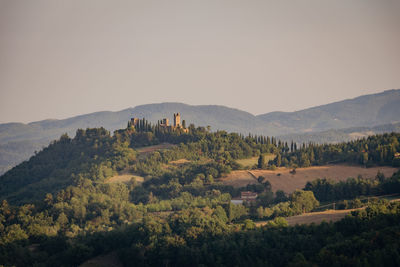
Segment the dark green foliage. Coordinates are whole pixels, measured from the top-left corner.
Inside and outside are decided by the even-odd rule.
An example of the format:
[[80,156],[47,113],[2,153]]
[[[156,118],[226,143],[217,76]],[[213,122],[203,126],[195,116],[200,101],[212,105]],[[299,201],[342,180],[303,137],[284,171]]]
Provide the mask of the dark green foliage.
[[[146,215],[140,222],[108,232],[100,232],[69,238],[62,236],[49,237],[42,240],[39,246],[27,246],[19,241],[0,246],[1,264],[23,266],[38,264],[46,266],[75,266],[96,255],[117,251],[120,259],[126,266],[161,266],[167,263],[172,266],[258,266],[321,266],[334,264],[340,266],[398,266],[400,259],[399,232],[400,207],[399,203],[377,202],[338,222],[316,225],[287,227],[285,219],[277,218],[262,228],[255,228],[251,220],[245,220],[240,228],[226,224],[228,218],[225,211],[219,205],[214,209],[207,208],[186,210],[179,212],[164,219]],[[18,229],[12,229],[13,235],[18,235]]]
[[398,193],[400,193],[400,172],[396,172],[391,178],[385,178],[382,174],[378,173],[376,179],[349,178],[345,181],[336,182],[325,179],[318,179],[311,182],[307,182],[305,189],[313,192],[316,198],[320,201],[332,201],[337,200],[352,199],[359,196],[380,195]]
[[259,157],[257,167],[261,169],[263,169],[266,167],[265,158],[265,157],[262,153]]
[[[277,154],[274,163],[280,165],[298,164],[304,166],[338,158],[345,163],[357,159],[359,164],[389,164],[390,156],[384,153],[386,147],[395,160],[398,151],[398,134],[384,135],[346,144],[321,146],[305,145],[298,149],[296,144],[291,145],[272,138],[260,136],[246,136],[222,131],[210,132],[207,128],[190,126],[189,132],[167,130],[150,124],[144,118],[135,130],[130,124],[126,129],[116,131],[112,137],[104,128],[79,130],[73,140],[65,135],[27,161],[0,177],[1,199],[8,199],[0,204],[0,264],[22,266],[76,266],[92,257],[114,251],[125,265],[146,266],[240,266],[245,265],[278,266],[327,265],[332,262],[341,265],[396,265],[399,259],[398,224],[400,208],[398,204],[374,201],[369,207],[338,223],[306,226],[288,227],[284,217],[311,211],[318,206],[318,201],[387,192],[400,192],[399,173],[388,179],[378,173],[376,180],[351,179],[346,182],[335,184],[325,180],[318,180],[307,185],[308,191],[298,190],[287,197],[282,190],[272,194],[270,182],[259,176],[258,183],[237,189],[220,184],[214,179],[241,167],[234,160],[270,153]],[[121,171],[139,174],[146,178],[142,185],[134,181],[126,183],[105,183],[105,179]],[[136,156],[135,147],[166,142],[176,145],[169,149]],[[230,198],[239,195],[241,191],[257,192],[260,196],[253,204],[233,205]],[[256,228],[252,219],[272,219],[263,229]],[[178,166],[169,163],[182,157],[190,161]],[[361,201],[343,202],[346,207],[362,206]],[[377,163],[375,156],[381,153],[384,160]]]
[[61,189],[78,182],[83,179],[89,179],[93,181],[101,181],[126,167],[135,160],[136,153],[124,143],[120,143],[117,136],[111,137],[109,132],[102,128],[96,129],[78,130],[74,139],[70,139],[67,135],[63,135],[59,140],[55,141],[50,145],[28,161],[24,162],[0,177],[0,194],[2,199],[6,199],[13,203],[21,203],[35,201],[42,199],[46,193],[54,193]]
[[[383,165],[396,166],[400,160],[400,133],[391,133],[389,134],[377,135],[355,141],[349,142],[348,143],[316,145],[311,143],[306,146],[303,144],[302,148],[295,150],[290,153],[282,153],[277,155],[276,159],[269,164],[274,164],[278,166],[279,162],[286,166],[299,167],[307,167],[311,165],[320,165],[342,163],[359,164],[368,167],[376,165]],[[280,158],[282,154],[282,160]],[[283,150],[282,146],[280,149]]]
[[[297,215],[307,212],[311,211],[319,205],[319,201],[315,198],[313,193],[309,191],[297,190],[287,198],[285,194],[281,192],[277,194],[275,198],[270,194],[273,192],[266,192],[261,194],[258,199],[258,203],[260,206],[254,211],[254,217],[261,219],[272,219],[278,217],[285,217]],[[271,205],[276,203],[276,205]]]
[[[184,231],[179,230],[179,236],[184,238],[180,239],[173,234],[180,225],[171,225],[172,233],[163,233],[175,238],[167,242],[163,238],[155,244],[149,245],[149,241],[139,242],[129,248],[123,249],[121,255],[123,262],[128,266],[136,265],[145,266],[158,266],[167,263],[176,266],[247,266],[297,266],[324,265],[329,266],[333,263],[341,266],[374,265],[397,266],[400,260],[399,235],[400,228],[397,223],[399,216],[399,204],[382,203],[368,209],[363,213],[355,215],[335,224],[327,224],[281,228],[285,223],[277,219],[275,224],[269,224],[266,228],[218,234],[215,238],[215,231],[211,232],[196,230],[197,242],[191,239],[192,235],[185,237]],[[252,229],[251,221],[244,221],[244,228]],[[375,213],[376,208],[381,210],[380,216]],[[186,220],[191,221],[190,216]]]

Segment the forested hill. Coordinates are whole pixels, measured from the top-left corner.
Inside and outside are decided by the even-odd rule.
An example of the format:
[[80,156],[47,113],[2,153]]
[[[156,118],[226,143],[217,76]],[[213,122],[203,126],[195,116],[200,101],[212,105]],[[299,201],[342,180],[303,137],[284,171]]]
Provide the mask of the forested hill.
[[[245,136],[235,133],[229,134],[225,131],[210,132],[204,127],[195,127],[192,123],[187,132],[181,129],[172,130],[149,122],[143,119],[136,127],[129,124],[126,128],[115,131],[113,136],[105,128],[95,128],[77,131],[76,136],[72,139],[65,134],[30,159],[18,165],[0,177],[0,197],[16,203],[22,203],[42,199],[45,193],[54,193],[70,185],[80,183],[83,179],[88,179],[94,182],[102,182],[106,178],[128,170],[146,177],[162,177],[166,172],[162,167],[163,163],[183,158],[209,161],[205,175],[210,175],[210,180],[220,177],[222,173],[242,168],[235,160],[271,153],[276,155],[274,160],[267,162],[260,156],[259,163],[259,168],[284,166],[293,168],[327,164],[332,162],[339,163],[361,164],[366,166],[381,165],[389,165],[400,166],[400,134],[394,133],[374,136],[353,142],[327,145],[316,145],[312,144],[299,146],[295,143],[282,142],[272,137],[256,136]],[[149,162],[145,159],[137,159],[137,152],[134,148],[160,144],[165,142],[180,145],[168,150]],[[193,173],[189,181],[195,177]]]
[[[400,90],[391,90],[377,94],[369,95],[295,112],[284,113],[276,112],[255,116],[247,112],[222,106],[210,105],[193,106],[180,103],[166,103],[142,105],[116,112],[98,112],[60,120],[45,120],[27,124],[17,123],[0,124],[0,174],[33,155],[34,151],[38,151],[49,144],[53,140],[66,133],[70,136],[74,136],[76,130],[82,128],[103,127],[111,132],[126,126],[126,122],[133,116],[141,118],[145,118],[154,123],[161,118],[168,117],[172,119],[172,113],[180,112],[184,120],[198,125],[211,126],[211,130],[225,130],[231,132],[259,134],[274,136],[312,131],[313,135],[306,136],[305,140],[330,142],[328,140],[343,141],[350,140],[347,135],[330,131],[328,139],[326,133],[314,134],[318,131],[359,126],[371,126],[379,124],[398,122],[400,115],[399,105],[400,101]],[[292,139],[301,139],[296,136]]]
[[[78,266],[90,258],[111,253],[125,266],[234,266],[238,265],[263,266],[292,266],[327,265],[331,260],[341,266],[395,266],[400,261],[399,228],[400,204],[375,199],[363,204],[358,197],[386,196],[400,193],[400,171],[389,178],[378,172],[375,179],[351,178],[345,182],[335,183],[325,180],[312,181],[302,190],[297,190],[288,195],[282,191],[272,192],[270,182],[262,176],[257,178],[258,183],[238,188],[222,184],[219,178],[233,170],[241,169],[238,159],[259,156],[258,168],[272,168],[278,166],[297,167],[341,162],[366,166],[387,165],[400,166],[400,133],[378,135],[347,143],[324,145],[298,145],[279,141],[272,137],[244,135],[223,131],[211,132],[205,127],[172,128],[150,123],[143,119],[137,124],[115,131],[113,135],[104,128],[78,130],[74,138],[63,135],[29,160],[15,167],[0,177],[0,265],[11,266],[63,266]],[[290,227],[284,217],[297,215],[315,210],[320,202],[333,200],[345,208],[358,208],[369,205],[343,222],[310,226]],[[244,191],[258,192],[258,196],[252,204],[234,205],[231,201],[232,197],[237,197]],[[144,152],[139,147],[169,143],[167,148]],[[264,228],[257,229],[253,220],[268,219]],[[110,181],[123,174],[129,176],[127,181]],[[274,160],[265,163],[265,154],[277,155]]]

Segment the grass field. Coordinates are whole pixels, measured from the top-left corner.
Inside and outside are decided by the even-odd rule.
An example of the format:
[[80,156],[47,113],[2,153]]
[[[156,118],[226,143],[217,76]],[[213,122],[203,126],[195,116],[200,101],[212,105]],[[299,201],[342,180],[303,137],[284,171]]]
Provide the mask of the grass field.
[[170,161],[169,164],[177,166],[183,165],[192,162],[186,159],[178,159],[180,160]]
[[348,210],[329,210],[321,212],[306,213],[301,215],[289,217],[285,218],[288,222],[290,226],[292,226],[298,224],[309,224],[314,223],[318,224],[324,221],[329,222],[333,222],[338,221],[342,219],[352,211],[357,210],[355,209],[352,209]]
[[291,174],[290,169],[284,168],[279,168],[276,170],[264,170],[234,171],[219,180],[226,185],[231,185],[235,187],[242,187],[251,184],[258,183],[254,177],[264,176],[271,184],[273,191],[282,190],[288,193],[290,193],[297,189],[303,189],[307,182],[320,178],[328,178],[337,181],[343,181],[350,177],[356,177],[361,174],[363,178],[374,178],[379,170],[387,177],[390,177],[393,173],[397,171],[398,169],[390,167],[380,167],[366,168],[359,166],[335,165],[329,165],[325,166],[321,166],[305,168],[299,168],[296,170],[296,174]]
[[162,144],[150,146],[142,147],[135,149],[139,152],[139,156],[142,157],[148,154],[156,151],[159,150],[169,149],[175,146],[176,145],[168,143],[164,143]]
[[[317,212],[307,213],[300,215],[285,218],[288,222],[289,226],[293,226],[297,224],[309,224],[314,223],[318,224],[324,221],[329,222],[333,222],[338,221],[342,219],[352,211],[357,210],[355,209],[351,209],[347,210],[329,210],[321,212]],[[256,223],[257,226],[261,226],[265,225],[268,221],[261,221]]]
[[129,183],[132,178],[135,178],[136,182],[139,184],[143,182],[144,180],[144,178],[140,176],[132,174],[127,173],[123,173],[125,174],[122,174],[110,177],[105,180],[105,183]]
[[[243,166],[247,168],[251,168],[253,166],[258,163],[258,156],[254,157],[245,159],[240,159],[235,161],[237,162]],[[265,155],[264,153],[266,163],[268,163],[269,160],[273,160],[275,157],[275,155],[273,154],[266,153]]]
[[226,176],[222,177],[219,181],[226,185],[230,185],[236,187],[241,187],[245,186],[249,184],[257,184],[258,182],[250,172],[251,171],[243,170],[239,170],[237,171],[233,171],[229,174]]

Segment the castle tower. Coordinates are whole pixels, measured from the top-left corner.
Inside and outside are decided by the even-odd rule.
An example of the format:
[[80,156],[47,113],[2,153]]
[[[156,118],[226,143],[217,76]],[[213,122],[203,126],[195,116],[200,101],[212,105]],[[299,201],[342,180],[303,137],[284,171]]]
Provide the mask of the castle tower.
[[180,114],[178,113],[175,114],[174,112],[174,127],[180,127],[181,125],[180,118]]
[[138,126],[139,120],[139,118],[131,118],[131,124],[134,128],[137,124]]

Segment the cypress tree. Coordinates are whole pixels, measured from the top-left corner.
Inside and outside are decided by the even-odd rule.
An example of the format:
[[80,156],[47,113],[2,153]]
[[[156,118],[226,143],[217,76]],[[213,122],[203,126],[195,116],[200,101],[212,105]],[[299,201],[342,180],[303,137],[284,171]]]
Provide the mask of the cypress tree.
[[258,161],[258,168],[262,169],[265,168],[265,156],[262,154],[260,154]]

